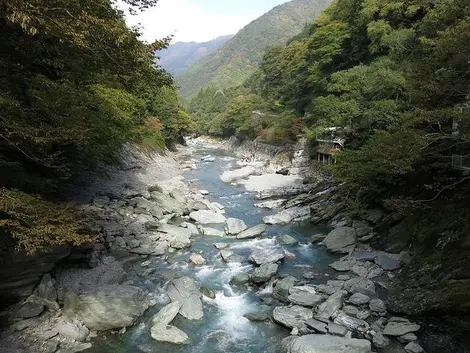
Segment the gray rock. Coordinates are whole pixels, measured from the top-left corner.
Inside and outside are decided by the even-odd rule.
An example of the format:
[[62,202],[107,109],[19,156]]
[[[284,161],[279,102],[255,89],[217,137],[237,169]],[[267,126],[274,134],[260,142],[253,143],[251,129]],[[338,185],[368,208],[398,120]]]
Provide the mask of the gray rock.
[[405,319],[397,318],[391,318],[390,320],[385,327],[383,333],[384,335],[393,336],[402,336],[408,333],[415,332],[420,330],[420,325],[414,324]]
[[262,234],[266,231],[267,227],[265,224],[259,224],[259,225],[249,228],[245,230],[237,235],[237,239],[247,239],[254,238]]
[[254,204],[254,206],[259,208],[274,209],[282,207],[287,201],[288,200],[282,199],[277,199],[279,200],[275,200],[267,201],[263,202]]
[[371,353],[371,345],[369,341],[362,339],[355,339],[335,336],[312,334],[299,337],[289,337],[283,340],[281,352],[284,353]]
[[418,344],[415,342],[409,342],[405,347],[405,351],[408,353],[424,353],[424,349]]
[[249,258],[250,261],[258,265],[260,265],[264,263],[273,263],[281,260],[284,259],[285,255],[282,251],[281,249],[265,249],[267,250],[262,250],[256,251],[251,254]]
[[157,326],[151,326],[151,336],[154,340],[162,342],[166,342],[176,344],[189,344],[190,340],[187,334],[175,327],[170,325],[164,326]]
[[226,235],[225,232],[224,227],[221,225],[215,225],[212,227],[204,227],[203,229],[203,233],[205,236],[218,237],[223,237]]
[[297,280],[296,278],[292,276],[288,276],[288,277],[282,279],[282,280],[278,281],[273,291],[273,298],[277,299],[284,302],[288,302],[289,300],[288,301],[289,292],[290,288],[294,286]]
[[348,305],[347,305],[342,308],[342,309],[346,314],[350,316],[357,317],[358,312],[359,314],[359,310],[356,306]]
[[315,288],[310,286],[300,286],[294,287],[289,288],[289,294],[288,299],[291,303],[304,306],[310,307],[314,307],[323,301],[323,296],[316,293]]
[[356,229],[349,227],[341,227],[337,228],[330,232],[323,242],[329,251],[336,253],[349,253],[356,243]]
[[175,279],[173,279],[168,286],[167,291],[168,295],[172,301],[180,301],[182,305],[179,311],[180,314],[190,320],[200,320],[203,316],[203,311],[201,298],[201,294],[194,280],[189,277],[186,276]]
[[239,219],[233,218],[227,218],[225,227],[226,233],[232,235],[236,235],[244,231],[248,228],[244,221]]
[[345,327],[349,330],[352,331],[358,331],[363,333],[366,332],[369,327],[369,324],[365,321],[360,319],[354,318],[343,313],[339,313],[335,318],[334,321],[335,323]]
[[325,234],[317,233],[319,234],[316,234],[312,235],[311,240],[312,243],[316,243],[321,242],[325,239],[327,235]]
[[65,351],[61,349],[59,352],[60,353],[76,353],[81,352],[88,349],[92,347],[92,344],[90,343],[79,343],[81,344],[74,345],[73,348],[71,348]]
[[382,300],[378,299],[374,299],[370,301],[369,305],[369,309],[373,312],[385,312],[387,309],[385,304]]
[[254,270],[252,274],[251,279],[254,283],[263,283],[269,281],[269,279],[277,273],[278,269],[278,265],[273,263],[267,263],[263,264]]
[[276,237],[276,241],[281,245],[294,245],[298,243],[298,242],[296,239],[289,235],[282,235]]
[[329,265],[329,267],[330,267],[339,272],[346,272],[351,271],[353,267],[359,264],[357,260],[339,260]]
[[89,328],[101,331],[125,327],[133,325],[149,306],[149,301],[145,292],[138,288],[130,286],[116,285],[105,285],[103,286],[82,286],[67,290],[64,297],[64,314],[71,319],[78,318]]
[[337,278],[337,280],[343,281],[347,281],[347,280],[351,279],[351,276],[347,275],[339,275]]
[[206,262],[203,256],[199,254],[192,254],[189,259],[189,262],[197,266],[204,265]]
[[211,299],[215,299],[216,297],[216,292],[209,288],[203,286],[203,287],[200,288],[200,291],[202,294],[204,296]]
[[327,329],[328,324],[329,323],[318,320],[314,318],[310,318],[312,319],[308,319],[305,323],[308,327],[312,329],[316,332],[318,333],[327,334],[328,332],[328,327]]
[[214,224],[225,224],[226,220],[226,219],[222,214],[207,210],[200,210],[198,211],[194,211],[189,214],[190,218],[195,221],[203,225]]
[[226,248],[230,246],[230,244],[228,243],[215,243],[213,244],[217,249],[221,250]]
[[392,271],[400,269],[403,265],[403,263],[399,260],[393,257],[393,255],[382,252],[375,258],[375,263],[381,267],[383,269],[388,271]]
[[263,222],[267,224],[277,225],[280,224],[287,224],[293,221],[297,221],[304,220],[310,217],[310,206],[304,206],[302,207],[292,207],[284,210],[274,215],[263,217]]
[[155,326],[160,326],[165,327],[171,323],[177,315],[181,308],[183,303],[179,301],[173,301],[173,302],[167,305],[160,310],[152,319],[152,325]]
[[179,189],[174,189],[168,194],[181,204],[183,204],[183,205],[187,203],[187,198],[183,191]]
[[300,306],[293,306],[291,307],[276,307],[273,312],[273,317],[276,322],[285,326],[289,328],[293,328],[295,327],[300,329],[305,327],[305,323],[308,319],[312,318],[313,314],[311,310]]
[[38,287],[38,293],[39,297],[52,301],[56,301],[57,299],[56,281],[49,275],[51,274],[45,274],[42,278],[40,283]]
[[37,301],[27,301],[20,305],[16,313],[16,317],[26,319],[35,317],[40,315],[44,310],[44,305],[41,303]]
[[377,256],[377,253],[373,251],[364,250],[356,249],[350,256],[351,259],[360,261],[364,262],[365,261],[374,261]]
[[361,293],[370,296],[375,296],[375,285],[371,280],[364,278],[352,278],[352,279],[345,282],[344,287],[347,291],[354,294],[355,293]]
[[363,311],[358,312],[356,315],[357,318],[363,320],[365,320],[370,317],[371,313],[371,312],[367,310],[363,310]]
[[390,345],[390,339],[386,337],[379,331],[372,335],[372,342],[374,346],[375,347],[381,349],[386,347]]
[[29,327],[38,325],[39,323],[37,318],[31,318],[19,321],[18,321],[12,324],[12,328],[18,331],[21,331]]
[[220,254],[222,258],[226,263],[237,262],[238,262],[239,258],[232,250],[226,249],[222,249],[220,252]]
[[184,205],[179,202],[168,194],[157,192],[151,192],[151,200],[155,202],[161,210],[163,214],[170,214],[175,213],[176,215],[180,215],[183,213]]
[[409,343],[410,342],[416,341],[418,339],[416,335],[413,333],[408,333],[402,336],[397,337],[397,339],[400,343],[405,344]]
[[347,335],[348,331],[347,328],[344,327],[335,323],[329,322],[327,327],[328,331],[328,333],[335,336],[339,336],[343,337]]
[[255,322],[260,322],[269,321],[270,319],[270,315],[266,313],[248,313],[243,315],[246,318],[250,321]]
[[205,202],[201,200],[197,201],[195,201],[191,204],[189,208],[192,210],[196,211],[205,210],[209,210],[209,205]]
[[352,272],[361,277],[369,278],[370,279],[382,276],[384,274],[384,270],[382,269],[378,266],[370,262],[362,262],[357,264],[352,268]]
[[168,248],[168,244],[165,240],[160,242],[154,243],[144,243],[140,246],[136,248],[131,249],[130,252],[135,254],[142,255],[152,255],[157,256],[164,255],[166,252]]
[[337,292],[333,294],[323,303],[318,307],[317,316],[327,319],[328,319],[334,315],[342,307],[343,301],[347,293],[346,291],[338,290]]
[[83,342],[88,336],[89,332],[88,328],[84,326],[77,322],[71,322],[63,320],[60,320],[55,327],[55,330],[62,336],[79,342]]
[[233,276],[230,281],[230,284],[237,285],[242,285],[248,283],[250,280],[250,275],[246,273],[242,273]]
[[354,305],[359,305],[357,306],[364,305],[370,302],[370,297],[361,293],[354,293],[348,300],[348,302]]

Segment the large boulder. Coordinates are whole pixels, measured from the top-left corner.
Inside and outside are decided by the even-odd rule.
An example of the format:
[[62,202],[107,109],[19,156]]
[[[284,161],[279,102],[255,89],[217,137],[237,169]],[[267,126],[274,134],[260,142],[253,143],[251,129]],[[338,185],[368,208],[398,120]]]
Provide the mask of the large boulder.
[[244,221],[239,219],[233,218],[227,218],[225,228],[225,230],[228,234],[232,235],[236,235],[244,231],[248,228]]
[[188,335],[181,330],[173,326],[167,325],[169,326],[151,326],[151,336],[154,340],[162,342],[167,342],[175,344],[188,344],[190,341]]
[[347,292],[342,290],[340,290],[330,296],[327,300],[318,307],[317,315],[323,318],[328,319],[334,315],[342,306],[344,299],[347,294]]
[[295,305],[291,307],[276,307],[273,312],[273,317],[276,322],[285,326],[289,328],[304,328],[306,321],[313,317],[313,313],[310,309],[300,306]]
[[173,326],[169,326],[180,310],[183,303],[179,301],[174,301],[163,308],[154,316],[152,320],[151,335],[152,338],[158,341],[167,342],[177,344],[185,344],[189,342],[189,338],[184,332]]
[[280,249],[274,248],[276,249],[269,249],[256,251],[251,254],[249,258],[250,261],[258,265],[262,265],[264,263],[274,263],[283,259],[284,259],[285,255],[283,251]]
[[71,319],[79,319],[89,328],[101,331],[126,327],[133,325],[149,306],[149,301],[146,293],[139,288],[130,286],[116,285],[105,285],[103,286],[84,286],[69,288],[64,295],[64,314]]
[[344,283],[344,289],[353,294],[358,293],[360,293],[369,296],[375,296],[376,293],[375,288],[375,284],[370,279],[357,277],[349,280]]
[[172,301],[178,301],[182,303],[182,305],[179,311],[180,314],[188,319],[193,320],[200,320],[203,316],[203,310],[201,298],[201,294],[194,280],[189,277],[185,276],[172,280],[169,284],[167,290],[168,295]]
[[289,288],[289,294],[288,299],[291,303],[295,304],[309,307],[313,307],[319,304],[323,300],[323,296],[316,293],[315,288],[310,286],[297,286]]
[[251,278],[254,283],[263,283],[269,281],[269,279],[277,273],[278,269],[278,265],[273,263],[267,263],[263,264],[254,270]]
[[46,299],[50,301],[56,301],[57,299],[56,281],[49,275],[51,274],[45,274],[42,279],[38,287],[38,293],[39,297]]
[[197,222],[203,225],[220,224],[225,224],[226,220],[226,219],[222,214],[207,210],[200,210],[198,211],[194,211],[189,214],[190,218],[196,222]]
[[294,207],[286,209],[274,215],[263,217],[263,222],[267,224],[277,225],[278,224],[287,224],[293,221],[299,221],[307,219],[310,217],[310,206],[305,206],[303,207]]
[[337,228],[330,232],[323,242],[329,251],[336,253],[349,253],[356,244],[356,230],[351,227],[341,227]]
[[288,276],[277,282],[277,283],[273,291],[273,297],[281,301],[288,302],[289,291],[295,284],[297,280],[296,278],[292,276]]
[[243,231],[237,235],[237,239],[247,239],[254,238],[262,234],[266,231],[267,227],[265,224],[261,224],[250,228]]
[[420,330],[420,325],[414,324],[409,321],[405,319],[395,317],[390,319],[384,329],[383,334],[389,336],[400,336],[404,335],[408,333],[415,332]]
[[328,335],[312,334],[299,337],[288,337],[282,341],[282,347],[281,352],[284,353],[372,353],[371,344],[368,340],[360,339],[355,339]]

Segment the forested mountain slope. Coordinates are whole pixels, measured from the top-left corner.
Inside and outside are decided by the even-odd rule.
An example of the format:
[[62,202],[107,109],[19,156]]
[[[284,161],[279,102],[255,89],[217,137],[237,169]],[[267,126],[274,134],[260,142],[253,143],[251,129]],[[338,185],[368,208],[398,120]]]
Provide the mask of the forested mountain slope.
[[295,0],[278,6],[240,30],[233,38],[215,52],[199,61],[190,67],[179,76],[177,81],[180,86],[182,95],[186,97],[193,95],[200,89],[209,85],[214,85],[220,88],[226,88],[240,84],[256,69],[262,58],[264,50],[267,46],[275,44],[283,44],[294,35],[301,31],[305,25],[314,21],[316,17],[331,1],[327,0]]
[[[122,12],[117,10],[111,0],[70,0],[65,3],[59,0],[17,1],[0,2],[0,45],[2,52],[0,67],[0,232],[2,239],[1,250],[21,249],[31,253],[66,243],[78,244],[91,239],[83,228],[83,214],[73,206],[62,202],[58,188],[81,168],[90,168],[118,159],[117,154],[124,143],[134,143],[147,151],[160,150],[175,143],[191,124],[189,116],[182,111],[171,77],[161,68],[154,65],[154,52],[167,46],[166,39],[149,45],[142,43],[136,30],[127,28]],[[136,11],[156,4],[153,0],[124,1]]]
[[210,41],[201,43],[193,42],[178,42],[171,44],[168,48],[158,51],[157,55],[159,58],[159,64],[172,75],[176,76],[183,72],[187,68],[204,57],[205,57],[213,52],[233,37],[233,35],[225,35]]
[[470,64],[470,8],[467,0],[336,0],[314,24],[286,46],[275,46],[267,48],[259,69],[243,86],[226,90],[219,90],[213,87],[201,91],[191,103],[191,110],[197,118],[203,131],[220,136],[237,135],[242,138],[255,138],[272,143],[283,143],[294,140],[302,130],[312,143],[329,127],[344,128],[345,149],[339,152],[331,170],[351,211],[361,213],[364,207],[382,207],[391,214],[389,221],[390,233],[381,228],[373,246],[389,251],[413,250],[417,255],[391,291],[391,306],[396,312],[469,315],[470,311],[469,239],[470,225]]

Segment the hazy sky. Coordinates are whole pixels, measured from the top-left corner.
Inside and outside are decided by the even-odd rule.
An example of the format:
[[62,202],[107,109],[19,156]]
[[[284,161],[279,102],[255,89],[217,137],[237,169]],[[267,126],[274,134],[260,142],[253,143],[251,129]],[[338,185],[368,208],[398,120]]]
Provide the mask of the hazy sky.
[[288,1],[286,0],[159,0],[157,7],[135,16],[128,16],[128,24],[133,25],[140,23],[143,27],[144,39],[150,42],[174,33],[174,41],[195,41],[200,42],[213,39],[221,35],[234,34],[250,22],[268,11],[275,6]]

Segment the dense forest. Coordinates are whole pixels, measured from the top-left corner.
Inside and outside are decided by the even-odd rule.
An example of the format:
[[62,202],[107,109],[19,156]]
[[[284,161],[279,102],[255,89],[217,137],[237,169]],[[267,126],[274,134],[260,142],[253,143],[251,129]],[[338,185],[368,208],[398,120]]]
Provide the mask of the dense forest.
[[[168,37],[148,45],[139,40],[139,28],[127,28],[122,12],[109,0],[13,0],[0,2],[0,46],[2,53],[0,60],[0,219],[3,246],[11,247],[4,234],[12,234],[15,240],[13,245],[30,253],[63,243],[78,244],[91,239],[83,229],[83,214],[73,205],[61,202],[57,193],[58,187],[80,169],[92,169],[102,163],[114,162],[122,144],[128,142],[134,143],[146,151],[161,150],[172,145],[193,128],[191,118],[182,111],[171,76],[155,64],[154,51],[168,46]],[[129,0],[125,2],[131,11],[136,12],[154,5],[156,0]]]
[[295,140],[301,133],[312,141],[328,127],[342,127],[347,147],[337,156],[337,162],[331,169],[353,208],[359,213],[362,205],[379,202],[398,216],[418,215],[413,226],[421,238],[433,237],[433,243],[441,247],[465,237],[469,230],[467,193],[470,187],[470,177],[452,164],[452,156],[467,158],[470,153],[469,122],[470,46],[470,8],[467,0],[337,0],[311,25],[284,46],[272,46],[267,49],[259,68],[243,85],[223,90],[213,87],[201,90],[191,102],[190,111],[197,119],[203,132],[224,137],[234,134],[241,138],[256,138],[263,141],[280,144]]
[[203,58],[178,75],[177,81],[181,87],[180,92],[186,98],[193,98],[200,89],[213,85],[219,88],[226,88],[240,84],[255,71],[262,59],[265,48],[270,45],[277,44],[283,44],[291,37],[300,32],[305,24],[311,22],[332,0],[293,0],[277,6],[239,31],[234,37],[213,53]]

